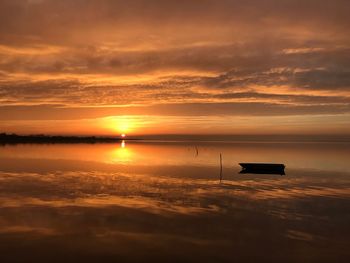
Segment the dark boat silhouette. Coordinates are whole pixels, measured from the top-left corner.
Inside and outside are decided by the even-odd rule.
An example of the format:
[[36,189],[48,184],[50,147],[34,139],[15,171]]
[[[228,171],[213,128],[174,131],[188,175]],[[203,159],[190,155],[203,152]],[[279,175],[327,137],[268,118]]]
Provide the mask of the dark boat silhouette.
[[284,172],[285,166],[284,164],[264,163],[240,163],[239,164],[242,168],[243,169],[239,172],[243,174],[249,173],[258,174],[274,174],[285,175],[285,170]]

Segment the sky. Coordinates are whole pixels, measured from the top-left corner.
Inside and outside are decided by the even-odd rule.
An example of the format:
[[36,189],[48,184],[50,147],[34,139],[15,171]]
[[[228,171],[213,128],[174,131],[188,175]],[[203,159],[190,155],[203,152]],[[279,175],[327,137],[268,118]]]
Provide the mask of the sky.
[[153,134],[350,134],[350,1],[346,0],[162,0],[0,0],[0,132],[27,134],[39,133],[52,134],[83,134],[110,135],[124,133],[136,135]]

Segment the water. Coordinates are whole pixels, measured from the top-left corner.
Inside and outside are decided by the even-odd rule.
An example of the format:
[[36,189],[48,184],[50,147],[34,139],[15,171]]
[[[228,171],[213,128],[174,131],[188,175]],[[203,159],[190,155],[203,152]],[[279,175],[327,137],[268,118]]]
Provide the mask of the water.
[[[350,243],[350,148],[348,143],[234,142],[125,142],[121,144],[13,145],[0,147],[0,248],[1,262],[137,262],[143,261],[166,262],[231,262],[235,261],[300,262],[346,262],[350,255],[348,247]],[[286,167],[286,176],[241,174],[238,162],[267,162],[284,163]],[[223,157],[223,181],[219,181],[220,172],[219,161],[220,152]]]

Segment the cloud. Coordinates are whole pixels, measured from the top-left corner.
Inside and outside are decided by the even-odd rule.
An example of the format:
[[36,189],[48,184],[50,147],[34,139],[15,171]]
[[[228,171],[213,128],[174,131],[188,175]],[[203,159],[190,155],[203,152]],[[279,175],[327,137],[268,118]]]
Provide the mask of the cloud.
[[[44,0],[40,1],[6,0],[0,2],[0,110],[8,115],[2,119],[32,118],[40,107],[47,108],[47,113],[40,113],[41,118],[68,118],[88,107],[93,108],[96,114],[91,111],[80,116],[106,116],[116,114],[153,114],[158,113],[183,116],[204,115],[272,115],[340,114],[349,113],[350,81],[350,38],[348,34],[350,3],[344,0],[326,1],[259,0],[237,1],[192,0],[144,1],[139,0],[123,1],[102,0],[98,1],[89,0],[67,1]],[[28,111],[21,118],[14,114],[28,107]]]

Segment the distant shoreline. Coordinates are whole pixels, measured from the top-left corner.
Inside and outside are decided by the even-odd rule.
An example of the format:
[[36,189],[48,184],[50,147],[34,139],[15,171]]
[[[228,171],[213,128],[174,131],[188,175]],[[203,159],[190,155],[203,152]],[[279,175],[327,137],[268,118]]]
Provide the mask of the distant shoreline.
[[[59,136],[37,135],[26,135],[8,134],[2,133],[0,136],[0,144],[57,144],[61,144],[66,143],[71,144],[84,143],[88,143],[92,144],[97,143],[114,143],[122,141],[126,139],[119,137],[108,137],[86,136]],[[130,139],[133,140],[138,140],[136,139]]]
[[76,136],[54,135],[47,135],[43,134],[35,135],[23,135],[0,133],[0,145],[29,144],[76,144],[83,143],[87,144],[104,143],[117,143],[123,141],[166,142],[190,142],[194,143],[207,142],[213,142],[217,143],[224,142],[255,143],[350,143],[350,136],[302,136],[280,135],[210,135],[212,136],[204,135],[158,135],[134,137],[133,136],[125,138],[118,136]]

